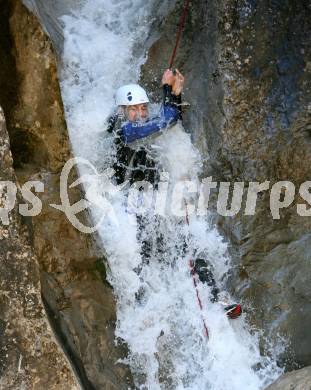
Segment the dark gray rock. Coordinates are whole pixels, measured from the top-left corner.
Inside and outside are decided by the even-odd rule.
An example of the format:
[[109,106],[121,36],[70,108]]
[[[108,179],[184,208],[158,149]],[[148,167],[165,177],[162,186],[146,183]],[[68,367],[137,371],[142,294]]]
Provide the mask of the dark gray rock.
[[302,369],[284,374],[275,382],[266,388],[265,390],[311,390],[311,367],[307,367]]
[[[296,196],[292,205],[281,211],[281,220],[274,220],[271,215],[269,192],[259,195],[255,216],[246,216],[241,212],[234,217],[222,217],[216,214],[215,221],[229,242],[234,264],[228,283],[232,292],[247,305],[254,309],[247,315],[252,324],[263,330],[268,340],[273,340],[275,348],[282,337],[286,340],[287,349],[280,357],[280,363],[295,367],[296,363],[304,365],[311,364],[311,335],[308,331],[311,324],[310,302],[311,260],[310,249],[311,217],[299,217],[296,207],[297,203],[304,203],[297,193],[301,183],[310,179],[311,151],[310,88],[310,5],[305,1],[267,2],[245,1],[211,1],[192,2],[185,30],[183,34],[175,65],[186,75],[185,99],[191,103],[191,108],[184,116],[186,127],[204,157],[204,177],[211,175],[215,181],[270,181],[270,187],[279,180],[289,180],[296,185]],[[156,92],[156,85],[150,82],[154,69],[164,69],[168,64],[176,32],[176,22],[181,11],[182,2],[178,2],[176,9],[168,18],[161,37],[150,50],[148,60],[143,69],[143,82]],[[210,207],[215,210],[216,190]],[[263,350],[267,347],[263,341]]]

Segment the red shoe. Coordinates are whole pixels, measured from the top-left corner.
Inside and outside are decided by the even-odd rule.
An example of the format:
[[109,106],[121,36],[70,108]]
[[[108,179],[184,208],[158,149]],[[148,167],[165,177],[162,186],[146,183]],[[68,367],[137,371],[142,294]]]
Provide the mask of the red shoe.
[[242,313],[242,308],[240,304],[231,304],[233,305],[226,306],[224,309],[226,313],[227,316],[231,319],[235,319],[239,317]]

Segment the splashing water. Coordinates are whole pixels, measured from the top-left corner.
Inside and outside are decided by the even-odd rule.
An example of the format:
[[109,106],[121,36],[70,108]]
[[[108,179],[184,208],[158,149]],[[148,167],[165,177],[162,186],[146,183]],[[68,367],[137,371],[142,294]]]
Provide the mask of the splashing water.
[[[199,284],[198,288],[203,304],[203,312],[199,308],[188,265],[189,258],[193,256],[203,257],[212,265],[218,285],[222,286],[224,277],[230,266],[226,245],[207,217],[190,216],[188,227],[183,216],[175,217],[166,206],[165,216],[154,215],[150,207],[145,214],[137,216],[134,210],[127,206],[125,190],[118,193],[113,199],[114,217],[117,223],[107,217],[100,227],[99,234],[106,252],[110,270],[109,279],[113,286],[117,300],[117,319],[116,336],[126,342],[129,348],[129,355],[125,363],[130,365],[137,388],[145,389],[170,389],[259,390],[280,374],[273,361],[260,356],[257,338],[248,331],[243,319],[231,323],[226,317],[221,306],[210,302],[210,291],[206,285]],[[100,171],[110,166],[114,157],[113,141],[104,131],[107,118],[114,108],[113,95],[116,88],[125,83],[137,82],[141,65],[150,44],[150,26],[164,17],[174,5],[173,1],[84,0],[81,6],[62,18],[65,39],[62,59],[61,86],[71,141],[75,155],[88,159]],[[150,148],[162,169],[169,173],[170,181],[168,188],[181,179],[191,180],[198,186],[198,177],[201,167],[201,159],[181,125],[177,125],[152,141]],[[204,334],[202,316],[207,324],[211,335],[208,341]],[[94,208],[91,212],[96,219],[98,212]],[[159,185],[165,187],[165,177]],[[79,167],[82,174],[85,168]]]

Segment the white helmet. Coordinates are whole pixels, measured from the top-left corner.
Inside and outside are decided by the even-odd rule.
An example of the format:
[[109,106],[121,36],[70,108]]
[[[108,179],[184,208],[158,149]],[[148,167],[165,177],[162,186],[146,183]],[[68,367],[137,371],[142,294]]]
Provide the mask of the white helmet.
[[116,93],[116,104],[117,106],[126,105],[126,106],[139,104],[145,103],[149,103],[149,100],[146,92],[143,88],[136,84],[128,84],[130,85],[125,85],[119,88]]

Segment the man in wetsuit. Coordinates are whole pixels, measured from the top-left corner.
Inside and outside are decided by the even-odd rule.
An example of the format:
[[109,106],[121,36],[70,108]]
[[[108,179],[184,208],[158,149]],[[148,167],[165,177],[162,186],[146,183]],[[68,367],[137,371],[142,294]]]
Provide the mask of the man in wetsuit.
[[[184,76],[177,70],[173,71],[168,68],[164,73],[162,78],[163,96],[163,101],[159,115],[153,118],[149,118],[149,112],[148,107],[149,99],[145,90],[137,84],[124,85],[117,90],[116,97],[117,113],[110,118],[108,122],[108,132],[113,133],[115,137],[116,153],[116,161],[114,165],[116,182],[121,185],[127,178],[132,183],[139,181],[145,180],[153,184],[157,183],[158,177],[155,162],[148,156],[148,152],[145,147],[135,148],[131,147],[136,141],[147,137],[166,129],[177,122],[178,120],[182,120],[181,99],[181,94],[184,83]],[[210,267],[204,259],[197,259],[194,264],[192,271],[202,283],[206,283],[211,289],[211,302],[218,302],[218,289]],[[233,304],[225,307],[225,311],[228,317],[232,319],[239,317],[242,312],[241,306],[237,304]],[[142,241],[142,251],[145,264],[149,262],[151,248],[149,241]],[[140,235],[144,227],[144,222],[142,217],[138,216]]]
[[135,148],[131,147],[135,142],[142,139],[164,130],[178,121],[182,119],[181,104],[181,94],[184,83],[184,76],[177,70],[173,71],[168,68],[164,73],[162,78],[163,100],[159,115],[153,118],[149,118],[149,112],[148,107],[149,99],[145,90],[137,84],[131,84],[120,87],[116,93],[116,103],[118,107],[117,113],[109,119],[107,131],[114,134],[115,138],[116,152],[116,162],[114,166],[117,184],[120,184],[127,179],[132,183],[137,181],[144,180],[154,183],[157,181],[157,171],[154,161],[149,157],[145,147]]

